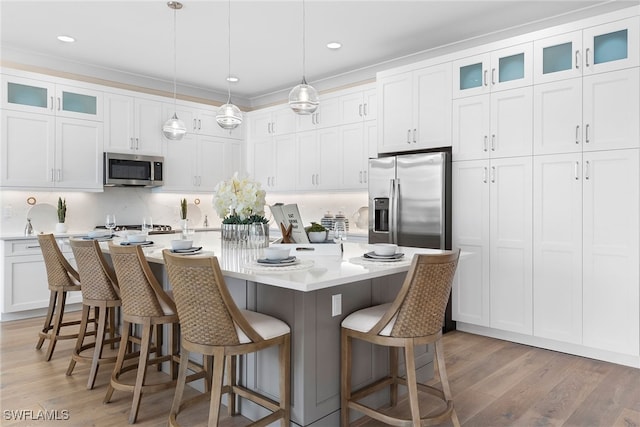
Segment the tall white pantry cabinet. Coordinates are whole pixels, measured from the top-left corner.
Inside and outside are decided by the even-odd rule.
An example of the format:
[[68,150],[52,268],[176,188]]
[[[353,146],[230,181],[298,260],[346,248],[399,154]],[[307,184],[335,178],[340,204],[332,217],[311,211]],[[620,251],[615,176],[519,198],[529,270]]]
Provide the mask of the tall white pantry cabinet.
[[[471,254],[459,267],[452,294],[454,320],[458,320],[458,328],[640,367],[640,20],[639,16],[603,17],[564,27],[534,34],[530,52],[521,37],[512,49],[500,49],[511,55],[521,51],[522,72],[511,64],[522,85],[511,82],[502,89],[495,82],[500,55],[480,49],[468,58],[492,58],[476,68],[477,78],[468,77],[474,61],[463,58],[454,62],[453,100],[453,245]],[[504,121],[506,129],[501,130],[497,96],[531,93],[530,99],[511,97],[513,108],[504,109],[509,116]],[[527,52],[532,56],[532,76],[527,76]]]

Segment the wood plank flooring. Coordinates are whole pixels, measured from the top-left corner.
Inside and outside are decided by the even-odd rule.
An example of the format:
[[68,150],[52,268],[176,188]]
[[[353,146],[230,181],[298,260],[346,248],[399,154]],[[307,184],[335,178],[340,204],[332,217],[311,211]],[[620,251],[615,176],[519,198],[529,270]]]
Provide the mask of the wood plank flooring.
[[[640,426],[640,370],[636,369],[456,331],[445,335],[444,340],[447,368],[458,417],[464,426]],[[34,349],[42,318],[0,323],[0,406],[2,410],[0,425],[9,427],[58,425],[67,427],[106,426],[126,426],[131,402],[131,394],[116,391],[110,404],[102,404],[112,365],[101,366],[94,390],[86,390],[88,365],[77,364],[72,376],[65,376],[73,344],[72,340],[59,342],[51,362],[44,362],[45,347],[39,351]],[[173,396],[173,389],[143,396],[137,426],[166,426],[168,412]],[[11,411],[30,411],[35,415],[40,411],[58,411],[59,419],[68,415],[68,420],[48,421],[16,420]],[[185,426],[206,425],[207,402],[203,402],[196,411],[182,419]],[[251,423],[243,417],[225,417],[219,424],[223,427],[241,427]],[[357,426],[372,427],[383,425],[371,420],[361,420]],[[402,411],[402,403],[389,412]],[[165,376],[150,370],[151,377]]]

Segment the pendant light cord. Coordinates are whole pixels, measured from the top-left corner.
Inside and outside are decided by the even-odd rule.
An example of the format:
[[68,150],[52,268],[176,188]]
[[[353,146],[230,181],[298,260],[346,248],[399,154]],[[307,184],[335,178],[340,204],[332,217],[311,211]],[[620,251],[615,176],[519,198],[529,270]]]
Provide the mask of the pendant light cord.
[[306,46],[306,27],[305,23],[306,21],[305,6],[305,2],[306,1],[302,0],[302,24],[303,28],[302,41],[302,55],[303,59],[302,63],[303,67],[303,84],[307,84],[306,81],[306,54],[305,50]]
[[174,67],[173,90],[174,94],[174,115],[177,107],[176,96],[177,86],[176,82],[177,66],[177,21],[176,16],[177,10],[174,5],[173,11],[174,11],[173,15],[174,35],[173,41]]
[[231,104],[231,94],[230,90],[231,84],[230,80],[231,74],[231,0],[228,0],[228,73],[227,77],[228,87],[228,99],[227,104]]

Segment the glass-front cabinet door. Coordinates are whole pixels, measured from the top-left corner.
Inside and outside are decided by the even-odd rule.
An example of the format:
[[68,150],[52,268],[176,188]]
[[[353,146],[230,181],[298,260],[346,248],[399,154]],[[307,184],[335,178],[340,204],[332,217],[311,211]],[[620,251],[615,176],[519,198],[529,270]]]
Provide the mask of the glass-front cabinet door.
[[102,92],[81,88],[59,85],[49,82],[21,77],[2,75],[3,95],[2,106],[7,109],[18,111],[33,112],[67,117],[101,121],[103,119]]
[[582,76],[582,31],[573,32],[538,40],[534,42],[534,78],[535,84],[543,83]]
[[488,92],[511,89],[526,86],[532,84],[533,63],[532,58],[532,43],[526,43],[463,59],[454,62],[453,97],[457,98],[482,94]]
[[639,16],[586,29],[583,32],[584,63],[583,74],[588,74],[611,71],[631,67],[639,66],[640,46],[639,34],[640,20]]

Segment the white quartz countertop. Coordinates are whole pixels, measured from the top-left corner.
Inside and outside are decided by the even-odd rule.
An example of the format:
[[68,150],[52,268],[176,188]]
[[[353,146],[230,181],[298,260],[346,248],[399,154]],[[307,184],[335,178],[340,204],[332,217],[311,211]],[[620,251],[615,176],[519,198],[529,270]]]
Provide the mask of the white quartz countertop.
[[[193,247],[202,247],[202,251],[192,255],[181,255],[191,257],[214,256],[218,258],[222,271],[225,276],[306,292],[327,288],[339,285],[391,275],[408,271],[413,255],[417,253],[441,253],[439,250],[422,248],[400,247],[397,251],[405,254],[401,261],[389,262],[370,261],[362,258],[363,254],[372,251],[373,246],[367,243],[347,241],[343,243],[344,252],[340,252],[340,247],[331,243],[316,245],[282,245],[292,247],[291,254],[298,258],[298,263],[288,266],[273,266],[258,264],[256,260],[263,257],[262,249],[240,248],[221,244],[220,233],[193,233]],[[163,264],[162,249],[170,249],[170,241],[181,238],[179,234],[156,234],[147,238],[154,243],[142,247],[148,262]],[[116,237],[109,242],[100,242],[106,253],[110,244],[120,244],[124,239]],[[70,237],[82,237],[82,234],[69,233],[57,236],[62,244]],[[37,236],[6,236],[2,240],[14,240],[33,239]],[[313,250],[295,250],[299,246],[315,249]]]
[[[372,246],[366,243],[356,243],[347,241],[343,244],[344,252],[340,252],[338,245],[329,244],[313,245],[283,245],[292,247],[291,254],[298,258],[298,263],[290,266],[275,267],[258,264],[256,260],[263,257],[262,249],[239,248],[221,244],[219,233],[195,233],[193,247],[203,247],[202,253],[182,256],[198,257],[214,255],[218,258],[222,271],[225,276],[306,292],[327,288],[335,286],[408,271],[413,255],[417,253],[440,253],[440,250],[402,247],[398,251],[406,254],[401,261],[391,262],[373,262],[362,259],[363,254],[372,250]],[[170,248],[170,241],[176,239],[176,235],[154,235],[149,237],[154,243],[143,248],[148,261],[152,263],[164,263],[161,250]],[[296,250],[297,246],[314,247],[316,250]],[[107,249],[108,243],[103,241],[101,245]],[[117,238],[111,243],[119,244]]]

